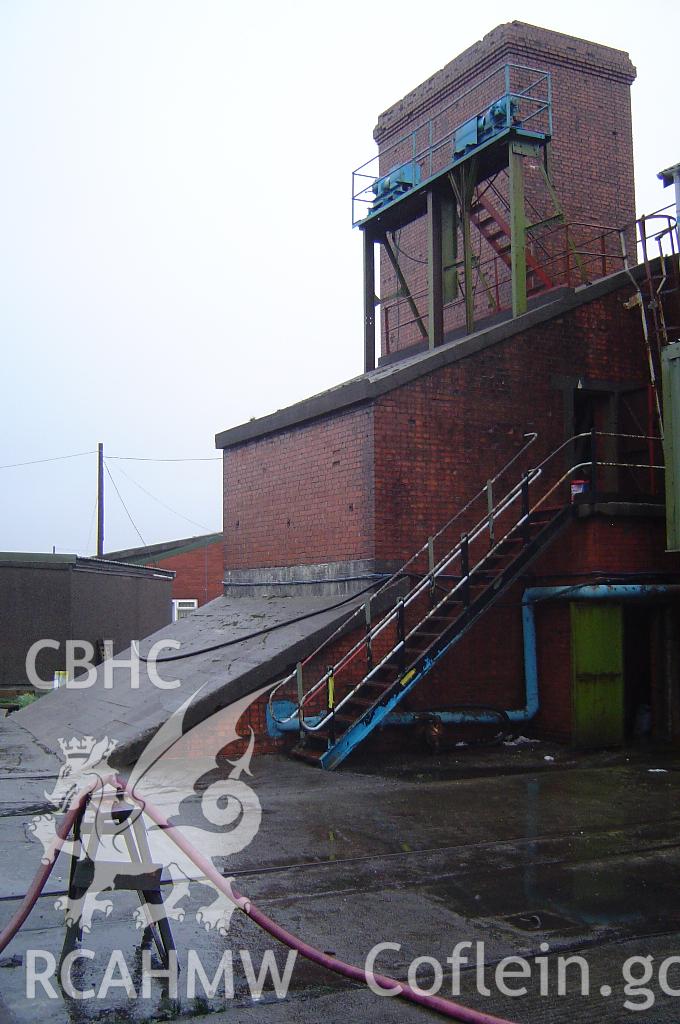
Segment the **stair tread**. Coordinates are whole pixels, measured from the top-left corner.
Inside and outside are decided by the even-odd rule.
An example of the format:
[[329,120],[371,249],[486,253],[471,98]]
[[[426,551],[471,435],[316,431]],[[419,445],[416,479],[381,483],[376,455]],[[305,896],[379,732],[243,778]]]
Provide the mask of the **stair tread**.
[[305,749],[311,749],[315,746],[325,747],[327,740],[326,736],[320,732],[319,733],[313,734],[305,733]]
[[[526,513],[523,525],[515,524],[509,535],[498,542],[497,548],[484,564],[471,572],[466,586],[445,594],[434,611],[412,627],[405,644],[385,655],[384,664],[372,670],[370,679],[363,681],[356,694],[350,697],[351,683],[342,699],[346,701],[341,710],[335,713],[333,725],[317,733],[305,733],[301,741],[291,752],[293,756],[312,765],[332,768],[373,728],[383,719],[386,712],[401,699],[402,688],[397,685],[406,665],[410,665],[409,679],[426,674],[430,666],[425,652],[438,640],[443,640],[442,652],[457,640],[467,626],[487,609],[522,565],[527,565],[555,534],[548,527],[566,523],[568,506]],[[324,754],[338,744],[363,717],[367,719],[366,725],[356,733],[356,739],[349,738],[327,759]]]

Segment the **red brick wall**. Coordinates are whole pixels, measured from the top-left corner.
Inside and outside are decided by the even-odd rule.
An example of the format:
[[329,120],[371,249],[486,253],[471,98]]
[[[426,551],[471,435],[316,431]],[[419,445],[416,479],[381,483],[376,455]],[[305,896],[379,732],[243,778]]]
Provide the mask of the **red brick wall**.
[[167,557],[160,557],[149,564],[165,569],[174,570],[176,574],[172,589],[172,599],[197,599],[199,606],[217,597],[222,593],[223,567],[223,543],[218,540],[211,544]]
[[[624,289],[456,362],[378,398],[375,403],[375,462],[376,558],[406,558],[458,508],[471,498],[507,459],[520,448],[525,431],[536,430],[540,438],[528,456],[530,466],[536,465],[567,437],[563,394],[556,383],[559,376],[611,382],[645,382],[646,367],[638,313],[622,307],[631,290]],[[559,461],[560,472],[567,464]]]
[[631,289],[624,288],[556,319],[526,331],[376,398],[371,403],[224,449],[224,513],[225,567],[231,569],[284,566],[373,557],[405,560],[521,446],[524,432],[536,429],[541,438],[528,457],[532,466],[565,439],[565,411],[557,377],[645,383],[646,367],[638,311],[623,309]]
[[[179,753],[173,756],[173,747],[165,756],[172,760],[174,756],[183,759],[189,758],[204,759],[206,755],[206,750],[218,750],[218,757],[234,760],[247,750],[251,728],[256,736],[254,751],[255,755],[278,752],[289,748],[295,744],[297,733],[288,733],[284,737],[276,739],[268,735],[266,724],[266,711],[268,698],[267,693],[252,704],[242,715],[236,726],[236,731],[241,738],[233,741],[220,749],[220,744],[223,740],[223,735],[219,732],[217,722],[212,730],[214,738],[209,741],[207,735],[208,724],[205,720],[197,731],[196,739],[192,742],[191,732],[188,733]],[[257,778],[256,765],[253,765],[254,774]]]
[[[382,152],[433,117],[436,139],[443,136],[492,99],[475,90],[449,113],[442,110],[500,65],[511,62],[551,73],[553,93],[553,138],[549,148],[550,172],[567,222],[619,227],[633,222],[635,215],[630,86],[636,74],[628,55],[618,50],[532,26],[514,22],[501,25],[381,115],[374,134]],[[404,255],[399,262],[414,295],[426,291],[427,232],[424,217],[401,231],[397,242]],[[530,160],[524,160],[527,195],[539,211],[529,215],[534,222],[554,212],[541,176]],[[390,331],[389,350],[393,352],[421,340],[415,326]],[[393,295],[397,289],[393,272],[383,253],[381,264],[381,294]],[[460,302],[445,311],[445,328],[459,326],[465,319]],[[387,152],[381,162],[382,172],[410,155],[410,140],[403,151]],[[476,254],[484,261],[494,253],[474,226],[472,231]],[[477,318],[492,311],[480,280],[478,284]],[[550,275],[555,283],[563,283],[563,263],[550,265]],[[590,229],[575,232],[578,246],[593,234]],[[620,252],[616,235],[608,238],[608,252]],[[551,235],[548,247],[562,249],[561,236]],[[496,182],[503,194],[508,193],[503,175]],[[424,129],[417,135],[419,148],[426,146]],[[501,281],[509,277],[508,269],[498,264]],[[412,318],[405,305],[399,312],[403,321]],[[396,324],[396,309],[389,310],[391,328]],[[426,313],[427,301],[422,297],[419,308]],[[620,263],[611,262],[606,269],[619,269]],[[502,209],[501,204],[489,193],[495,207]],[[383,336],[382,353],[388,352]]]
[[534,571],[536,575],[549,580],[550,585],[558,585],[563,581],[573,581],[574,573],[611,575],[652,571],[680,571],[680,555],[665,553],[665,520],[661,518],[653,520],[648,519],[595,516],[577,524],[560,536],[548,552],[537,561]]
[[[453,709],[455,705],[476,702],[502,708],[518,708],[524,705],[524,667],[521,598],[525,588],[532,586],[588,583],[596,576],[614,577],[626,572],[680,572],[680,556],[665,554],[665,522],[639,518],[611,518],[596,516],[582,521],[576,520],[531,567],[530,572],[485,614],[409,697],[407,706],[413,709]],[[569,601],[538,602],[535,607],[540,709],[532,723],[520,728],[566,742],[571,738],[571,639]]]
[[[500,709],[522,708],[525,701],[524,662],[521,597],[527,586],[585,583],[591,575],[650,571],[680,572],[680,556],[664,554],[664,522],[637,518],[610,518],[599,516],[574,522],[533,566],[525,578],[519,581],[474,626],[400,706],[404,711],[453,710],[464,705],[486,705]],[[572,688],[570,612],[568,600],[535,603],[540,710],[531,723],[513,726],[514,730],[564,742],[571,740]],[[256,733],[256,754],[286,750],[296,743],[297,733],[273,740],[266,732],[266,696],[259,699],[245,713],[237,729],[244,739],[224,750],[225,756],[234,757],[245,749],[250,727]],[[305,690],[355,643],[360,634],[355,631],[343,639],[333,643],[305,669]],[[360,678],[365,662],[360,656],[336,680],[336,700]],[[395,744],[389,732],[371,740],[374,750]],[[324,709],[324,692],[307,705],[308,715]],[[469,737],[475,730],[463,726],[449,733]],[[278,696],[295,699],[295,685]],[[499,718],[498,731],[507,729]]]
[[227,569],[313,564],[348,559],[371,558],[373,554],[373,415],[371,407],[363,406],[224,450],[224,564]]
[[[371,404],[225,450],[225,534],[228,566],[289,565],[355,557],[406,559],[520,447],[524,431],[536,429],[541,437],[520,469],[535,465],[566,438],[563,382],[581,378],[590,384],[645,383],[647,373],[638,312],[623,308],[631,290],[628,286],[377,397]],[[595,518],[576,522],[532,568],[531,573],[486,614],[409,699],[411,708],[445,708],[472,701],[508,709],[524,703],[524,672],[520,600],[525,585],[579,582],[593,574],[679,570],[680,562],[664,554],[663,520]],[[533,726],[543,735],[568,740],[571,728],[571,666],[568,602],[536,607],[541,708]],[[318,660],[319,673],[342,651],[337,645]],[[559,474],[567,470],[567,456],[556,461]],[[514,469],[506,484],[515,483],[519,469]],[[451,545],[462,531],[458,523]]]

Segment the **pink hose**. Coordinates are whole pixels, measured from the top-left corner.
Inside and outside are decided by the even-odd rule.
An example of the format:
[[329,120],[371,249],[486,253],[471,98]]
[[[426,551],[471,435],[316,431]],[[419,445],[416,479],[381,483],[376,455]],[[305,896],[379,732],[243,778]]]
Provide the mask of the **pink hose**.
[[[60,824],[53,844],[47,855],[48,860],[37,873],[19,909],[0,935],[0,952],[2,952],[24,923],[48,879],[58,855],[72,828],[82,813],[92,792],[108,783],[142,806],[144,811],[192,861],[207,879],[253,921],[272,936],[307,959],[339,975],[364,983],[368,982],[367,972],[362,968],[346,963],[311,946],[276,923],[245,897],[240,894],[217,872],[212,863],[186,841],[179,829],[171,825],[158,809],[146,800],[141,801],[119,776],[109,776],[79,793],[73,805]],[[513,1024],[507,1020],[468,1008],[439,996],[423,994],[407,985],[381,974],[372,974],[372,980],[387,991],[396,990],[397,996],[431,1010],[445,1017],[469,1024]]]
[[88,800],[93,792],[107,784],[115,785],[116,777],[112,775],[104,779],[97,780],[93,785],[79,792],[73,804],[56,830],[55,838],[49,850],[44,854],[42,866],[36,874],[20,906],[0,935],[0,954],[20,929],[39,897],[52,871],[62,847],[75,823],[82,814]]
[[[211,862],[190,845],[178,829],[171,825],[158,809],[144,799],[143,804],[144,810],[215,886],[260,927],[282,943],[314,962],[333,972],[363,983],[367,983],[367,972],[363,969],[333,957],[311,946],[279,925],[260,910],[247,898],[238,893],[217,871]],[[469,1024],[513,1024],[507,1020],[468,1008],[449,1000],[433,995],[423,994],[402,983],[383,975],[373,973],[372,977],[379,986],[388,990],[396,988],[398,996],[437,1012],[443,1016]],[[139,798],[125,786],[126,795],[138,802]],[[119,787],[123,788],[123,780],[118,780]]]

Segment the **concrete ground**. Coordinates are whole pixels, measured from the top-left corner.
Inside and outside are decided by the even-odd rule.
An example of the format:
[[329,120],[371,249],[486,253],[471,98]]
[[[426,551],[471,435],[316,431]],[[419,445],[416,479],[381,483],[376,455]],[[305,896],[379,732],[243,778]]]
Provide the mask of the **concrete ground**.
[[[543,744],[535,746],[466,747],[441,756],[391,757],[380,764],[357,760],[332,774],[277,756],[255,758],[250,783],[262,806],[262,827],[248,847],[217,865],[268,915],[318,948],[361,966],[376,942],[397,943],[380,955],[375,969],[403,980],[414,958],[426,955],[443,965],[442,995],[451,997],[452,975],[447,959],[458,942],[484,943],[484,965],[475,965],[475,948],[461,974],[461,1002],[516,1022],[676,1022],[680,1017],[680,962],[663,962],[680,953],[680,758],[654,751],[585,757]],[[139,940],[131,914],[135,904],[129,893],[113,893],[110,917],[97,916],[83,943],[95,958],[79,961],[72,978],[79,989],[100,988],[113,949],[120,949],[139,998],[111,986],[104,999],[51,998],[39,987],[35,999],[27,996],[28,950],[44,950],[58,958],[63,937],[63,915],[54,908],[55,893],[64,888],[64,864],[58,863],[46,894],[0,959],[0,1020],[21,1022],[204,1020],[209,1024],[393,1022],[442,1019],[398,999],[382,998],[298,957],[286,997],[278,1000],[270,985],[254,1000],[239,950],[249,952],[256,973],[267,949],[283,970],[287,951],[237,912],[225,937],[205,932],[194,912],[212,897],[204,885],[191,883],[184,920],[172,922],[182,967],[176,999],[153,980],[148,998],[141,995]],[[0,864],[0,928],[8,921],[38,866],[41,848],[26,829],[32,815],[44,807],[58,765],[10,730],[0,762]],[[233,950],[234,995],[186,993],[188,950],[194,950],[210,978],[226,949]],[[527,987],[526,995],[512,997],[498,990],[495,965],[510,954],[524,957],[531,978],[505,980],[509,988]],[[558,987],[558,958],[579,954],[585,963],[567,965],[564,995]],[[200,792],[182,806],[183,815],[196,823],[201,821]],[[432,982],[433,963],[416,975],[423,988]],[[581,981],[587,972],[591,995],[581,995]],[[478,983],[481,972],[490,995]]]

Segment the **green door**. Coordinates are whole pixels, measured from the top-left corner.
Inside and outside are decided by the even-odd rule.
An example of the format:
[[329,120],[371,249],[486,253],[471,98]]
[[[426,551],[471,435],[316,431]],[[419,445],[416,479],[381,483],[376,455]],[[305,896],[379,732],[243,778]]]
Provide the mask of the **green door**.
[[592,602],[571,602],[573,725],[573,743],[585,747],[606,747],[623,745],[624,738],[623,610],[621,604]]

